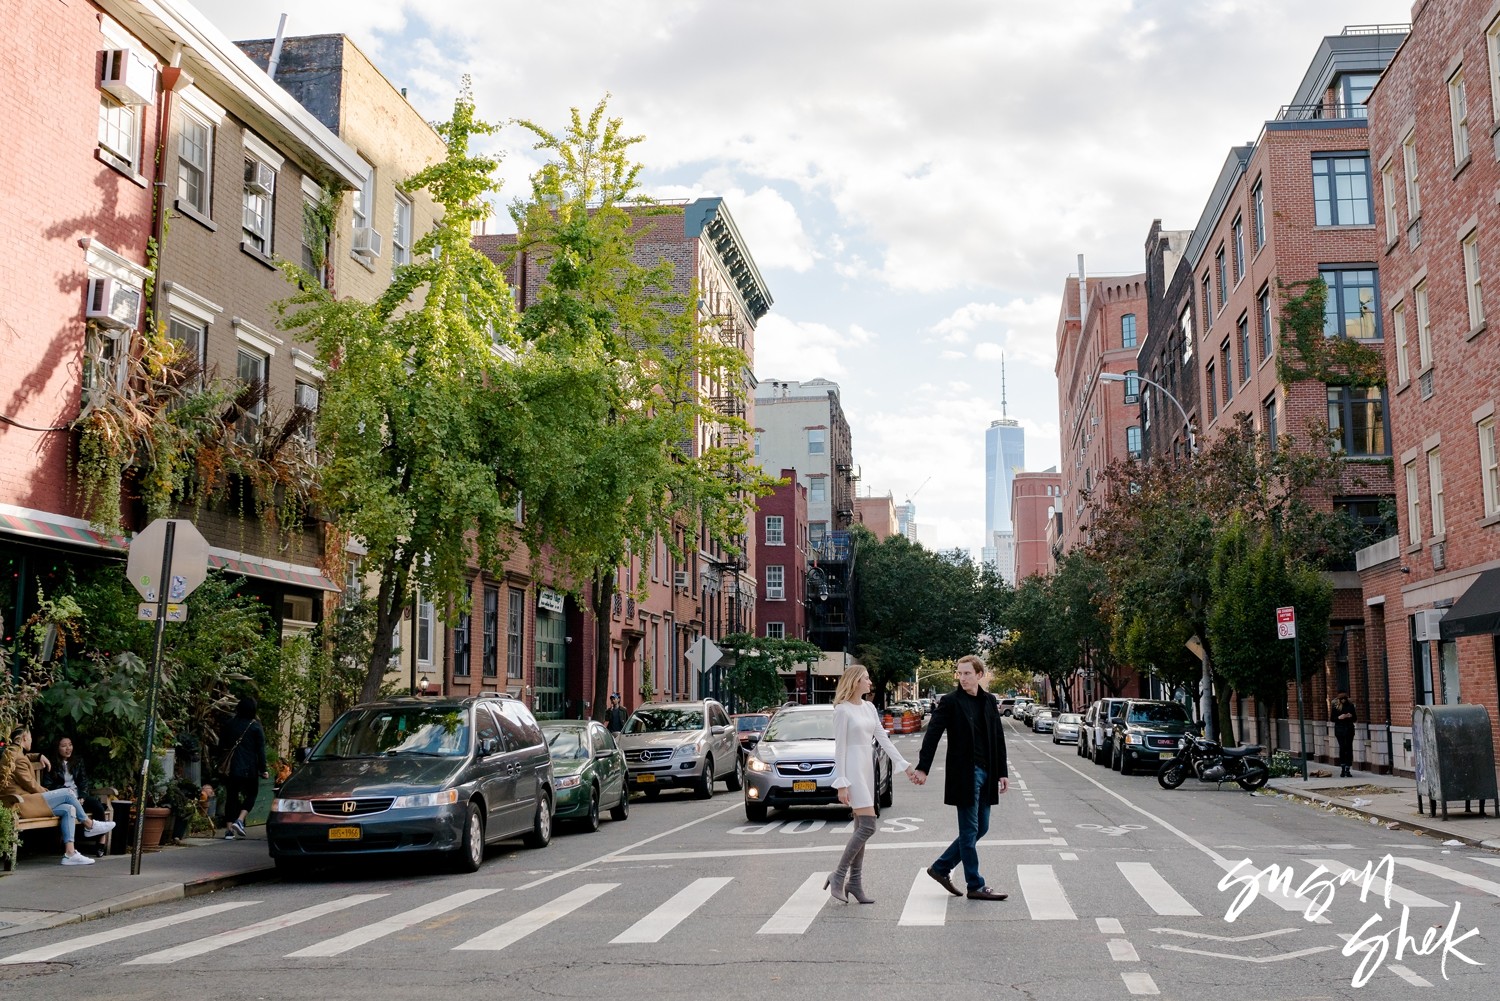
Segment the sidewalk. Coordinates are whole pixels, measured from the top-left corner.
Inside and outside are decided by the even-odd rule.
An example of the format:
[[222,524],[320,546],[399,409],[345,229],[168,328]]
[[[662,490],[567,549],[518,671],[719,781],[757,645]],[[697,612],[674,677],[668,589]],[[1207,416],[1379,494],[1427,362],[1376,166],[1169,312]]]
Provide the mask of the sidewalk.
[[263,827],[250,827],[247,840],[185,839],[181,844],[142,854],[140,875],[130,874],[131,855],[107,855],[89,866],[60,866],[58,855],[40,851],[22,855],[14,871],[0,876],[0,937],[95,918],[138,907],[178,899],[271,877],[275,870],[268,853]]
[[1472,804],[1473,814],[1465,814],[1463,802],[1449,802],[1447,821],[1439,813],[1433,817],[1430,805],[1424,800],[1425,815],[1418,813],[1415,779],[1355,771],[1352,778],[1337,778],[1334,766],[1314,763],[1313,770],[1335,772],[1334,776],[1303,779],[1299,776],[1270,779],[1266,789],[1321,806],[1332,806],[1373,820],[1388,827],[1394,824],[1446,841],[1455,840],[1471,845],[1500,850],[1500,821],[1494,801],[1485,802],[1485,816],[1479,816],[1477,801]]

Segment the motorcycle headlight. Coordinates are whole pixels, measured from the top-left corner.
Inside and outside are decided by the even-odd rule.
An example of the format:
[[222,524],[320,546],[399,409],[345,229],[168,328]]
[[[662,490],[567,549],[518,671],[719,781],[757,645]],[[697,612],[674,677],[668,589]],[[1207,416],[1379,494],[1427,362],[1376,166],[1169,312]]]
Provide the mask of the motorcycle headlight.
[[271,807],[272,812],[287,813],[310,813],[314,810],[309,800],[275,798],[272,802]]
[[458,799],[458,793],[456,789],[449,789],[439,792],[407,795],[396,797],[392,803],[392,808],[412,808],[431,807],[456,803]]
[[1184,735],[1179,742],[1179,748],[1185,750],[1191,746],[1191,737]]
[[560,791],[574,788],[579,786],[582,780],[582,775],[570,775],[568,776],[556,777],[554,781],[555,788]]

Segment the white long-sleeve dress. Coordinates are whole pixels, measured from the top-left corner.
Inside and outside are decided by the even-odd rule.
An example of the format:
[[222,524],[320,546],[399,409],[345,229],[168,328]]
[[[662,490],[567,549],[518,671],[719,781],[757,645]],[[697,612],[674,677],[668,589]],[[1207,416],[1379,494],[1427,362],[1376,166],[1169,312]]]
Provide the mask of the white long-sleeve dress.
[[849,788],[849,806],[854,809],[874,807],[876,798],[875,789],[874,756],[871,752],[871,741],[876,741],[891,760],[895,771],[904,772],[910,764],[897,750],[886,733],[874,704],[861,700],[841,702],[835,706],[835,743],[834,788]]

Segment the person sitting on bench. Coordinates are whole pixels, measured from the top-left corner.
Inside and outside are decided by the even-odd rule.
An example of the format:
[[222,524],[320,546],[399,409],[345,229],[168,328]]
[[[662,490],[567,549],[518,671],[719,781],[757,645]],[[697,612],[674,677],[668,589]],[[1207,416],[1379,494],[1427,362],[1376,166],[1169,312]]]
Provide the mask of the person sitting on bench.
[[[67,735],[58,740],[56,747],[56,758],[42,774],[41,783],[45,790],[67,789],[72,791],[90,816],[97,820],[107,820],[106,809],[102,801],[93,794],[85,764],[76,754],[73,740]],[[97,847],[93,854],[97,857],[104,855],[104,843],[90,832],[89,837]]]
[[[94,863],[94,859],[76,851],[74,842],[75,828],[80,822],[89,837],[101,836],[114,828],[112,821],[96,821],[87,814],[73,791],[65,788],[49,791],[42,788],[33,774],[29,753],[32,745],[32,737],[29,727],[19,726],[12,730],[8,743],[0,760],[0,794],[39,795],[59,819],[64,852],[61,862],[65,865],[86,865]],[[45,771],[51,765],[44,755],[37,758]]]

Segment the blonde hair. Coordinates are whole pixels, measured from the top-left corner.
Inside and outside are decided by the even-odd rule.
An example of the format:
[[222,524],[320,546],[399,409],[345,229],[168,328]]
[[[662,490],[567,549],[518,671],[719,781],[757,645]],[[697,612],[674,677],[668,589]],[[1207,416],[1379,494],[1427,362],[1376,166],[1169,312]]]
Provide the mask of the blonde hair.
[[972,668],[975,674],[983,678],[988,672],[988,668],[986,663],[980,656],[973,654],[962,656],[955,662],[955,670],[960,666],[967,664]]
[[838,683],[833,701],[834,705],[847,701],[861,701],[862,697],[856,689],[860,678],[868,674],[867,670],[863,665],[853,664],[845,670]]

